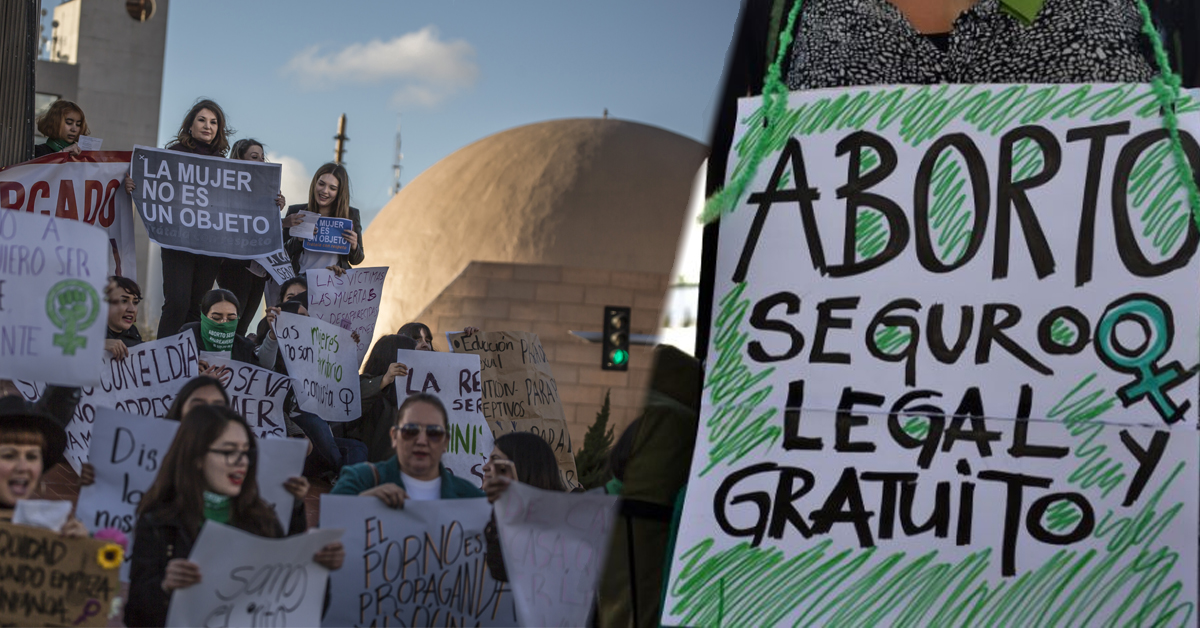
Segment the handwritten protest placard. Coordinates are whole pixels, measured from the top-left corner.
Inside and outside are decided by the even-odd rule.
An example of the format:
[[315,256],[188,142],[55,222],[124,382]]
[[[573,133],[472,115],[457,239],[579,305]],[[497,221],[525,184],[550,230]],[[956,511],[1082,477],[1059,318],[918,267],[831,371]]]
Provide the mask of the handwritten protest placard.
[[408,366],[408,376],[396,380],[397,406],[410,395],[422,392],[437,396],[447,408],[450,429],[442,463],[455,474],[478,486],[482,486],[482,467],[487,461],[494,446],[494,439],[480,409],[481,393],[480,360],[477,355],[408,350],[398,350],[397,362]]
[[[691,476],[666,596],[663,622],[669,625],[836,624],[1184,625],[1196,622],[1200,457],[1194,365],[1200,353],[1197,232],[1151,89],[1145,85],[876,87],[792,93],[775,129],[764,131],[760,99],[742,100],[731,171],[754,173],[745,188],[733,186],[720,225],[706,383]],[[1186,155],[1200,163],[1196,102],[1180,107]],[[748,155],[766,155],[753,167]]]
[[260,439],[269,437],[282,438],[287,436],[284,403],[292,381],[289,377],[263,368],[229,359],[205,356],[208,363],[213,366],[223,366],[228,370],[220,377],[230,398],[230,407],[246,418],[255,436]]
[[301,476],[307,451],[307,443],[304,439],[282,438],[257,439],[258,456],[257,477],[260,496],[273,508],[284,530],[288,531],[291,515],[297,499],[282,486],[289,478]]
[[357,350],[350,331],[314,318],[283,312],[276,318],[275,331],[279,342],[281,354],[293,379],[293,389],[301,409],[316,414],[326,421],[342,422],[354,420],[362,415],[359,383]]
[[107,279],[105,273],[106,240],[102,230],[86,223],[15,211],[0,211],[0,378],[37,378],[65,385],[92,385],[100,379],[97,366],[103,351],[107,305],[103,296]]
[[492,512],[485,498],[406,502],[404,509],[390,509],[376,498],[326,494],[321,497],[320,526],[345,528],[346,559],[342,569],[330,575],[331,601],[323,626],[518,626],[513,594],[506,583],[494,581],[486,565],[483,530]]
[[137,281],[136,248],[133,217],[129,195],[123,191],[123,181],[129,168],[131,153],[127,151],[103,151],[74,156],[66,152],[60,152],[0,169],[0,208],[44,215],[82,222],[99,227],[105,231],[105,266],[99,257],[93,260],[97,270],[106,276],[119,275]]
[[311,316],[357,333],[360,339],[357,344],[358,358],[360,365],[366,356],[374,334],[383,292],[383,285],[388,271],[387,267],[348,269],[340,276],[327,269],[312,269],[308,271],[308,312]]
[[280,285],[296,276],[291,259],[286,252],[281,250],[264,257],[260,257],[253,261],[250,267],[251,272],[261,277],[269,275],[276,283]]
[[281,165],[211,157],[135,145],[130,173],[136,185],[134,203],[151,239],[165,248],[235,259],[257,259],[283,249],[282,227],[275,199],[280,189]]
[[178,627],[199,626],[317,626],[321,624],[321,614],[329,571],[311,560],[323,546],[339,540],[343,530],[326,528],[280,539],[265,538],[209,520],[201,529],[188,559],[198,565],[202,576],[200,583],[172,592],[166,625]]
[[[114,360],[107,352],[100,361],[100,385],[95,387],[83,387],[81,399],[71,421],[66,428],[68,440],[66,452],[67,460],[78,474],[87,455],[97,408],[111,408],[130,414],[153,417],[164,417],[181,387],[198,373],[198,357],[193,333],[186,332],[178,335],[130,347],[128,357],[123,360]],[[44,383],[16,380],[17,388],[27,400],[36,401],[44,389]]]
[[315,252],[334,253],[343,255],[351,253],[351,245],[343,236],[343,231],[353,230],[353,222],[349,219],[320,216],[317,221],[313,237],[304,240],[303,248]]
[[517,613],[523,626],[586,626],[592,609],[598,581],[605,564],[605,557],[617,509],[618,497],[604,494],[576,494],[541,490],[518,482],[511,485],[496,503],[495,512],[507,576],[516,598]]
[[482,412],[493,432],[494,438],[511,431],[528,431],[542,436],[554,449],[564,481],[570,489],[579,486],[572,445],[554,379],[538,336],[527,332],[478,332],[470,336],[460,333],[447,335],[451,350],[456,353],[469,353],[479,355],[481,364]]
[[108,550],[108,543],[88,538],[66,538],[53,531],[0,522],[0,609],[0,626],[99,627],[106,625],[113,598],[120,594],[118,575],[119,562]]

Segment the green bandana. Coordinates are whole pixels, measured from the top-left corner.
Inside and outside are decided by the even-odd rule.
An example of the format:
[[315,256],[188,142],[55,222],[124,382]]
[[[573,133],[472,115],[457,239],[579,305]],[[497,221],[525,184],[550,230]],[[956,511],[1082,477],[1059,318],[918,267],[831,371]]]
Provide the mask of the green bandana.
[[201,325],[201,338],[204,351],[231,351],[233,345],[237,327],[237,320],[232,320],[222,323],[218,323],[206,316],[202,316],[200,321]]
[[1002,11],[1020,21],[1026,26],[1031,25],[1045,4],[1046,0],[1000,0],[1000,7]]
[[231,497],[215,493],[208,491],[204,491],[204,516],[206,520],[210,520],[225,524],[229,523],[231,512]]
[[61,151],[68,146],[72,144],[64,140],[60,140],[52,138],[49,138],[46,143],[55,153]]

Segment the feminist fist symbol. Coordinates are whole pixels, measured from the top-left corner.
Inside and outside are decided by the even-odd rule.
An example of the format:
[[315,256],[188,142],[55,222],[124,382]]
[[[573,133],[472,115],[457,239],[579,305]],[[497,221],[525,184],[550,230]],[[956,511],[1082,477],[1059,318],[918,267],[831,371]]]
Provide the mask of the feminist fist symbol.
[[53,344],[62,348],[64,355],[75,355],[77,349],[87,347],[87,338],[77,333],[90,327],[96,321],[99,311],[99,297],[95,289],[85,282],[73,278],[56,283],[49,292],[46,303],[46,311],[51,323],[64,332],[53,336]]
[[346,413],[348,417],[350,413],[349,410],[349,403],[354,400],[354,395],[352,391],[348,388],[342,388],[339,393],[339,398],[341,402],[345,404],[346,408]]

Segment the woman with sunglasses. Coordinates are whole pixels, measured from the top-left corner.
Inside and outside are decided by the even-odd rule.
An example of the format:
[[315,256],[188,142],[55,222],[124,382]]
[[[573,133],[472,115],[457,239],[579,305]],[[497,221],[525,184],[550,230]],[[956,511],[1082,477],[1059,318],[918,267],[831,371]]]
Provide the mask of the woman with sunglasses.
[[[202,576],[199,567],[187,558],[205,521],[216,521],[263,537],[282,538],[284,532],[274,512],[260,497],[256,481],[256,444],[245,419],[229,408],[207,405],[194,408],[184,418],[154,482],[139,504],[125,621],[127,626],[164,626],[172,592],[198,583]],[[342,543],[328,544],[313,556],[313,561],[331,570],[340,569],[345,555]],[[292,533],[303,531],[293,528]]]
[[440,463],[448,441],[448,415],[442,402],[435,396],[425,393],[418,393],[408,397],[397,410],[391,432],[391,439],[395,455],[379,464],[367,462],[345,467],[331,492],[335,494],[373,496],[391,508],[401,508],[408,499],[420,501],[430,500],[483,497],[484,493],[466,480],[455,476]]

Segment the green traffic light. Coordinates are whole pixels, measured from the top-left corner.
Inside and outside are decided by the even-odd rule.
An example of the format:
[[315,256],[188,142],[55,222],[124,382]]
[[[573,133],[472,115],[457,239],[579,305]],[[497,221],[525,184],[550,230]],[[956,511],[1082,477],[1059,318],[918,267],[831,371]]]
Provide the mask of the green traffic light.
[[621,365],[626,363],[629,357],[629,355],[627,351],[620,349],[616,349],[611,354],[611,360],[614,365]]

